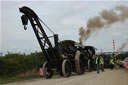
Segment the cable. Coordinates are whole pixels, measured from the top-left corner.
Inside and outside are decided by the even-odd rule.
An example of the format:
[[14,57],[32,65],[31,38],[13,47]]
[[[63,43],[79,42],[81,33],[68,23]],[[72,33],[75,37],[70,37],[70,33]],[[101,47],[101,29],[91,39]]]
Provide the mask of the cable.
[[43,22],[39,17],[39,20],[51,31],[54,35],[55,33]]
[[[55,34],[44,22],[39,18],[38,18],[46,27],[46,28],[50,29],[48,30],[50,31],[54,34]],[[60,41],[61,41],[59,38],[57,39]]]

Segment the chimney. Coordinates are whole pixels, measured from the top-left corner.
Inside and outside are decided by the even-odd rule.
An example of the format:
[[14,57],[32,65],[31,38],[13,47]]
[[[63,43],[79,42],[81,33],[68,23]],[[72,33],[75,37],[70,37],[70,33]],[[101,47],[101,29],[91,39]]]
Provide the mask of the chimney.
[[58,49],[58,34],[54,34],[54,40],[55,48]]

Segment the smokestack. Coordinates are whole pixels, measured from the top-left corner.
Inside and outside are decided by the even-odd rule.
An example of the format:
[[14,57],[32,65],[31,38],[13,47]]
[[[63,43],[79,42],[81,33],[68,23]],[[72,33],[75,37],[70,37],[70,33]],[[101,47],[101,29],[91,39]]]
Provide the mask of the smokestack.
[[115,41],[113,39],[113,49],[115,53]]
[[58,34],[54,34],[54,38],[55,48],[58,49]]
[[79,41],[81,44],[89,38],[90,36],[94,31],[102,29],[106,26],[110,26],[115,23],[118,22],[122,22],[126,20],[127,18],[128,20],[128,7],[126,6],[124,6],[120,5],[122,6],[117,6],[113,9],[108,10],[104,10],[99,13],[99,16],[96,16],[89,19],[87,23],[87,27],[83,28],[85,27],[81,27],[79,31],[80,38],[78,39],[81,41]]

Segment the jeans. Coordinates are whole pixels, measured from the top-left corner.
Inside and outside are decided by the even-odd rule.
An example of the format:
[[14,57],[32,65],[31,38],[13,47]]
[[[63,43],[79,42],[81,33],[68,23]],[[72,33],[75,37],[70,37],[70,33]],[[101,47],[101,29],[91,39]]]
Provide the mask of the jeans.
[[104,66],[105,65],[101,64],[101,71],[104,71]]
[[97,73],[99,73],[99,64],[97,64]]
[[97,64],[97,72],[98,74],[101,67],[101,71],[104,71],[104,65],[102,64]]

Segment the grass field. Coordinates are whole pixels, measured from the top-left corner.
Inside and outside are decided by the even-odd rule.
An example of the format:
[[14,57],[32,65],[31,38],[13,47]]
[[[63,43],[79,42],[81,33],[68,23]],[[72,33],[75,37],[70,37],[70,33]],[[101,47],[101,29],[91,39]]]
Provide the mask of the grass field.
[[0,85],[3,84],[15,82],[27,80],[31,80],[36,78],[40,78],[40,76],[38,75],[33,75],[35,76],[30,76],[18,77],[10,77],[6,78],[8,77],[4,78],[0,78]]

